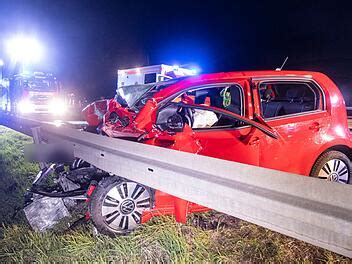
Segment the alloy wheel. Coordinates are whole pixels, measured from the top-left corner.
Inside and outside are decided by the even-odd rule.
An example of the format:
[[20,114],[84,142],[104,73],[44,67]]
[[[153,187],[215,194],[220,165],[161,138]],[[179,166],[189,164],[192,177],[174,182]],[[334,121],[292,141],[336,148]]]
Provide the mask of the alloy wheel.
[[135,229],[141,222],[141,218],[142,214],[145,209],[150,208],[151,199],[150,194],[146,188],[139,184],[132,182],[123,182],[118,185],[114,186],[109,190],[104,199],[102,205],[102,210],[101,212],[105,223],[112,229],[118,231],[126,231]]
[[347,164],[343,161],[339,159],[331,159],[325,163],[319,172],[318,177],[322,179],[325,179],[329,181],[333,181],[345,184],[347,184],[349,179],[349,170]]

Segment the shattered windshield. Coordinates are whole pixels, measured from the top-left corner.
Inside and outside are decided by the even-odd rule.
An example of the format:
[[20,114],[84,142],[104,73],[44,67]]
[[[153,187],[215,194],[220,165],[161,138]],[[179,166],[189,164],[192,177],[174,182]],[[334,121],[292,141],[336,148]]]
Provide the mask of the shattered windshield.
[[115,100],[119,102],[121,105],[129,107],[133,106],[138,99],[155,85],[156,84],[144,84],[140,85],[132,85],[120,87],[117,90],[116,97],[115,95]]
[[185,79],[185,77],[179,78],[161,82],[148,84],[143,84],[124,86],[118,88],[116,93],[115,100],[121,104],[122,106],[131,108],[133,110],[139,111],[145,104],[148,99],[152,98],[154,94],[160,91],[181,80]]

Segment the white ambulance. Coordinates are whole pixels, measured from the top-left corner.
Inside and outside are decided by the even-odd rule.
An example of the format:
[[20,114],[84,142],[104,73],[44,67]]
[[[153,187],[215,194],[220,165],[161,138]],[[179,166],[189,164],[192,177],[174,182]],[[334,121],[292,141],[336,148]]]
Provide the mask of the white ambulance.
[[180,77],[193,75],[197,74],[197,70],[184,68],[174,65],[174,66],[162,64],[158,65],[149,66],[134,68],[119,70],[118,71],[117,87],[127,86],[132,85],[145,84],[158,82],[166,80]]

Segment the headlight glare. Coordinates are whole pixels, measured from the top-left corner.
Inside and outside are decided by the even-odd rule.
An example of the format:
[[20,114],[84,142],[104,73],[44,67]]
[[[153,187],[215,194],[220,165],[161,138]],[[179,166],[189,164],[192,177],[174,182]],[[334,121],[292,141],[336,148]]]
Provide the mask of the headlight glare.
[[55,99],[51,101],[49,105],[49,111],[54,114],[58,115],[62,115],[66,113],[67,107],[64,101],[60,99]]
[[35,111],[35,106],[34,104],[27,100],[23,100],[18,103],[18,108],[20,112],[24,114],[26,113],[30,113]]

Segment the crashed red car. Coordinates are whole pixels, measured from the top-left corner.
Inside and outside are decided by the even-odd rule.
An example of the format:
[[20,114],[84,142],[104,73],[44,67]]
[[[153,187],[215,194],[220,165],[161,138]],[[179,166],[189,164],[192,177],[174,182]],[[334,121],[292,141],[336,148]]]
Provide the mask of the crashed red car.
[[[315,72],[297,71],[258,71],[209,74],[172,80],[151,84],[120,87],[114,99],[93,103],[82,111],[91,128],[104,135],[197,154],[309,176],[317,177],[346,184],[351,182],[352,135],[348,127],[346,109],[343,97],[335,84],[324,74]],[[92,195],[90,210],[92,219],[99,230],[106,233],[119,233],[133,229],[139,224],[148,220],[155,215],[174,214],[178,221],[184,222],[188,213],[209,210],[203,207],[113,175],[102,180]]]

